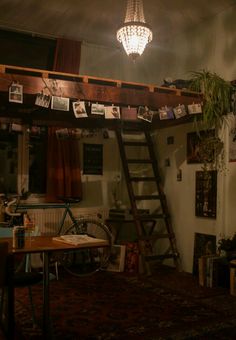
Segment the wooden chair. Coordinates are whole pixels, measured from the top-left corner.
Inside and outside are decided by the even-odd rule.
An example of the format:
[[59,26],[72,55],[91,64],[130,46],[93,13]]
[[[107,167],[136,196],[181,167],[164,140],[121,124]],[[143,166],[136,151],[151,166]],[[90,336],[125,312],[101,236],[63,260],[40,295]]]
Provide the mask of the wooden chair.
[[[2,330],[8,339],[13,339],[14,333],[14,296],[13,285],[8,275],[10,271],[8,265],[10,264],[8,260],[8,242],[0,242],[0,279],[1,299],[0,322]],[[4,306],[4,297],[6,290],[7,286],[7,302]]]
[[28,287],[30,308],[31,308],[32,319],[33,323],[36,323],[35,311],[32,297],[32,293],[31,286],[38,283],[42,282],[43,276],[41,273],[30,271],[14,272],[14,254],[8,254],[8,242],[1,242],[0,252],[3,252],[1,259],[3,259],[5,253],[5,260],[3,261],[1,260],[1,267],[5,267],[3,270],[1,285],[2,290],[0,315],[1,317],[1,324],[4,325],[3,329],[8,339],[12,339],[12,334],[14,334],[14,289],[21,287]]

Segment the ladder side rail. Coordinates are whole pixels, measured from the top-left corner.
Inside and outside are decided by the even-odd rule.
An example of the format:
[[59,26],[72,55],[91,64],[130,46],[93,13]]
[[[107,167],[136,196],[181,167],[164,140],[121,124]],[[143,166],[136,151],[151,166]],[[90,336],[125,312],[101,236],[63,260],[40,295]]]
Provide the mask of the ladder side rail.
[[153,141],[150,135],[147,131],[145,131],[145,135],[147,142],[148,149],[149,153],[150,159],[152,159],[152,165],[154,176],[156,179],[156,181],[157,189],[161,199],[161,204],[163,212],[169,213],[168,212],[166,200],[166,199],[163,188],[162,184],[161,184],[159,172],[157,158],[156,154],[154,150]]
[[164,193],[163,188],[160,181],[157,158],[154,149],[152,137],[151,137],[149,132],[145,131],[145,136],[148,144],[148,148],[150,156],[153,161],[152,165],[155,178],[157,179],[156,181],[157,189],[159,193],[160,197],[160,201],[163,213],[164,213],[164,218],[167,230],[170,235],[169,239],[170,241],[172,252],[177,256],[175,257],[179,257],[179,255],[176,244],[176,238],[174,233],[173,232],[173,227],[170,218],[169,210],[168,209],[166,197]]
[[133,190],[132,184],[130,180],[130,174],[128,165],[126,161],[126,155],[125,151],[121,134],[121,130],[115,129],[117,130],[115,130],[119,148],[121,159],[125,177],[130,203],[135,225],[136,225],[137,231],[139,235],[142,233],[142,225],[138,219],[137,220],[138,212],[138,211],[134,195]]
[[[142,130],[146,141],[144,142],[128,142],[123,140],[122,131],[119,127],[115,131],[118,144],[125,178],[134,222],[136,229],[140,250],[145,268],[150,274],[149,260],[156,257],[157,259],[162,260],[169,258],[173,259],[176,268],[180,268],[179,258],[179,254],[177,250],[175,235],[173,231],[172,225],[167,202],[164,192],[159,173],[158,163],[152,138],[148,130]],[[156,184],[158,195],[136,195],[134,191],[133,184],[134,182],[143,181],[141,177],[132,176],[130,172],[129,165],[131,163],[150,163],[152,168],[153,176],[149,178],[148,182],[152,181]],[[149,217],[140,215],[137,206],[137,202],[142,200],[158,200],[162,210],[161,214],[150,215]],[[140,147],[140,144],[146,147],[150,160],[144,159],[128,159],[126,153],[126,146]],[[162,238],[168,238],[169,242],[169,247],[164,254],[157,256],[150,254],[154,242]],[[166,233],[154,233],[156,222],[160,218],[165,222]]]

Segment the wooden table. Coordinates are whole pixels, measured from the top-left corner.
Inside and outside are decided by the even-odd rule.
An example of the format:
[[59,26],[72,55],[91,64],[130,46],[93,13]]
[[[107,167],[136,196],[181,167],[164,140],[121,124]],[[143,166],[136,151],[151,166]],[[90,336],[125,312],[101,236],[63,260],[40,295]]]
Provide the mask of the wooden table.
[[[25,247],[21,249],[12,249],[12,238],[4,238],[4,241],[7,241],[9,244],[9,252],[15,254],[23,254],[42,253],[43,257],[43,339],[51,339],[52,335],[51,323],[50,318],[50,307],[49,284],[49,253],[56,251],[68,251],[75,250],[83,248],[99,247],[108,245],[108,241],[102,241],[98,243],[91,244],[85,243],[77,245],[73,245],[56,241],[50,236],[32,236],[31,240],[26,238]],[[13,324],[14,326],[14,319]]]

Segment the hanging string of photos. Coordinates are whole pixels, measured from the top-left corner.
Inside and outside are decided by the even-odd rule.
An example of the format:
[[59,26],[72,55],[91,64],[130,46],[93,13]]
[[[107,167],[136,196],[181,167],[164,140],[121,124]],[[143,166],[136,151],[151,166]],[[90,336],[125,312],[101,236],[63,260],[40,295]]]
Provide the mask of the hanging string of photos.
[[[180,104],[174,108],[167,105],[162,107],[157,110],[153,110],[146,106],[132,107],[122,107],[115,105],[105,105],[101,103],[92,103],[88,101],[77,100],[72,102],[72,108],[75,118],[86,118],[92,115],[102,116],[106,119],[121,119],[121,117],[125,117],[125,119],[134,120],[139,119],[151,123],[155,115],[161,120],[178,119],[187,115],[190,115],[202,113],[202,104],[198,103],[193,103],[187,106]],[[58,93],[58,89],[62,92],[58,87],[57,83],[54,79],[51,89],[45,82],[45,87],[43,88],[41,93],[36,94],[35,105],[45,108],[50,108],[53,110],[66,111],[70,111],[70,103],[71,99],[63,96],[53,95],[53,93]],[[13,83],[9,88],[9,102],[19,103],[23,104],[23,85],[17,83]]]

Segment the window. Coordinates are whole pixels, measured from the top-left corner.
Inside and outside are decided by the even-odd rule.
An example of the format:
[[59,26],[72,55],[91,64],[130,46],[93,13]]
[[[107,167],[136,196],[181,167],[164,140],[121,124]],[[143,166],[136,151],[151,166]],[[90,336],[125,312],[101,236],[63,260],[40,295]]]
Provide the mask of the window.
[[46,189],[47,139],[47,128],[43,127],[35,127],[29,128],[24,125],[21,132],[12,132],[11,129],[10,124],[7,124],[7,128],[4,130],[0,130],[0,160],[1,164],[0,171],[0,193],[13,194],[19,193],[23,189],[33,194],[45,194]]
[[17,158],[18,160],[18,134],[13,132],[11,133],[5,130],[0,132],[0,165],[1,163],[0,170],[0,193],[10,193],[12,194],[17,192],[18,163]]
[[47,128],[43,127],[33,127],[31,131],[29,138],[29,193],[42,194],[46,192],[46,175],[47,153]]

